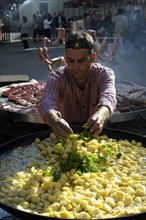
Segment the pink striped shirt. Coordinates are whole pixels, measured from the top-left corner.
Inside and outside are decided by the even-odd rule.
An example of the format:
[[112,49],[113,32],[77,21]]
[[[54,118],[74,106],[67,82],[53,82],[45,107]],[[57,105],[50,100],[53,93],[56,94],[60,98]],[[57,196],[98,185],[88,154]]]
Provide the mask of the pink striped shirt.
[[44,118],[44,116],[50,109],[54,109],[60,112],[63,118],[69,123],[83,123],[87,122],[88,118],[93,114],[98,106],[106,106],[110,109],[111,116],[116,107],[117,100],[116,100],[115,77],[113,70],[104,66],[98,64],[92,63],[88,79],[85,86],[84,91],[82,91],[77,87],[75,82],[68,72],[68,68],[65,66],[51,72],[48,76],[45,89],[44,90],[38,107],[39,113],[42,118]]

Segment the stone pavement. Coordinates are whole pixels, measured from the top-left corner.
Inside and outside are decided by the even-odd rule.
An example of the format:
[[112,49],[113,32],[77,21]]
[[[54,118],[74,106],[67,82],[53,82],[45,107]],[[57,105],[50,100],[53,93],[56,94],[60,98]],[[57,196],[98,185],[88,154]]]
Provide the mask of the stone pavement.
[[[44,80],[47,78],[48,72],[47,68],[45,64],[39,61],[38,56],[37,49],[41,46],[41,42],[32,43],[34,41],[29,40],[30,49],[26,52],[23,51],[22,43],[20,39],[19,33],[11,33],[11,44],[0,44],[0,75],[28,75],[29,79]],[[116,57],[116,62],[111,63],[107,62],[101,63],[108,66],[112,68],[115,72],[117,82],[126,82],[131,83],[131,82],[146,86],[146,51],[138,51],[137,53],[121,55],[117,54]],[[49,50],[49,54],[50,58],[51,58],[63,55],[64,49],[60,47],[51,47]]]

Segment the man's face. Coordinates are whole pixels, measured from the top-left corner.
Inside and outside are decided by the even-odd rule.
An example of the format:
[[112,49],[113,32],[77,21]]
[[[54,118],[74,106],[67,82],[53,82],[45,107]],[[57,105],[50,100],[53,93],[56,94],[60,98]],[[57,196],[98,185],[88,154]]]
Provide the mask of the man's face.
[[91,55],[87,52],[89,52],[88,49],[74,49],[70,48],[66,50],[65,57],[66,61],[69,71],[69,72],[73,78],[74,78],[76,82],[81,82],[88,78],[91,63],[94,62],[93,57],[92,59],[93,54]]
[[95,19],[99,19],[100,17],[99,13],[97,12],[94,14],[95,18]]

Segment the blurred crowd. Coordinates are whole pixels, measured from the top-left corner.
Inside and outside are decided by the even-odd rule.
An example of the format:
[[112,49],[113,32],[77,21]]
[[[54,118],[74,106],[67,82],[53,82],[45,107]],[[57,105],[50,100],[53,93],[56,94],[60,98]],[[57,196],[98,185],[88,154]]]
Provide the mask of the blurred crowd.
[[[34,43],[38,40],[44,37],[51,38],[56,38],[56,28],[64,28],[68,31],[71,27],[71,21],[77,21],[79,30],[95,30],[97,38],[99,42],[103,39],[103,37],[107,36],[110,42],[114,36],[117,36],[120,47],[121,53],[125,54],[125,51],[132,54],[134,52],[141,50],[145,50],[145,43],[146,25],[146,21],[143,16],[141,10],[135,10],[134,12],[125,10],[121,8],[119,8],[114,16],[111,11],[108,11],[104,18],[97,9],[92,12],[87,12],[80,16],[79,17],[75,16],[67,19],[63,11],[58,13],[50,14],[51,13],[46,14],[42,14],[38,12],[32,16],[32,36]],[[27,38],[30,34],[30,26],[27,21],[27,17],[23,15],[22,19],[21,26],[20,24],[21,37],[26,39],[23,43],[24,49],[29,47],[27,40]]]

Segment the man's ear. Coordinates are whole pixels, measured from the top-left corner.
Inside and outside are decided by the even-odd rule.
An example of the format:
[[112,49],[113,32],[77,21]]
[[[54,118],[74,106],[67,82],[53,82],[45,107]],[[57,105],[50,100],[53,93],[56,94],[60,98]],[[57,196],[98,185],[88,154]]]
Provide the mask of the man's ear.
[[91,62],[95,62],[97,57],[96,58],[96,54],[97,53],[93,52],[90,57],[91,57]]

